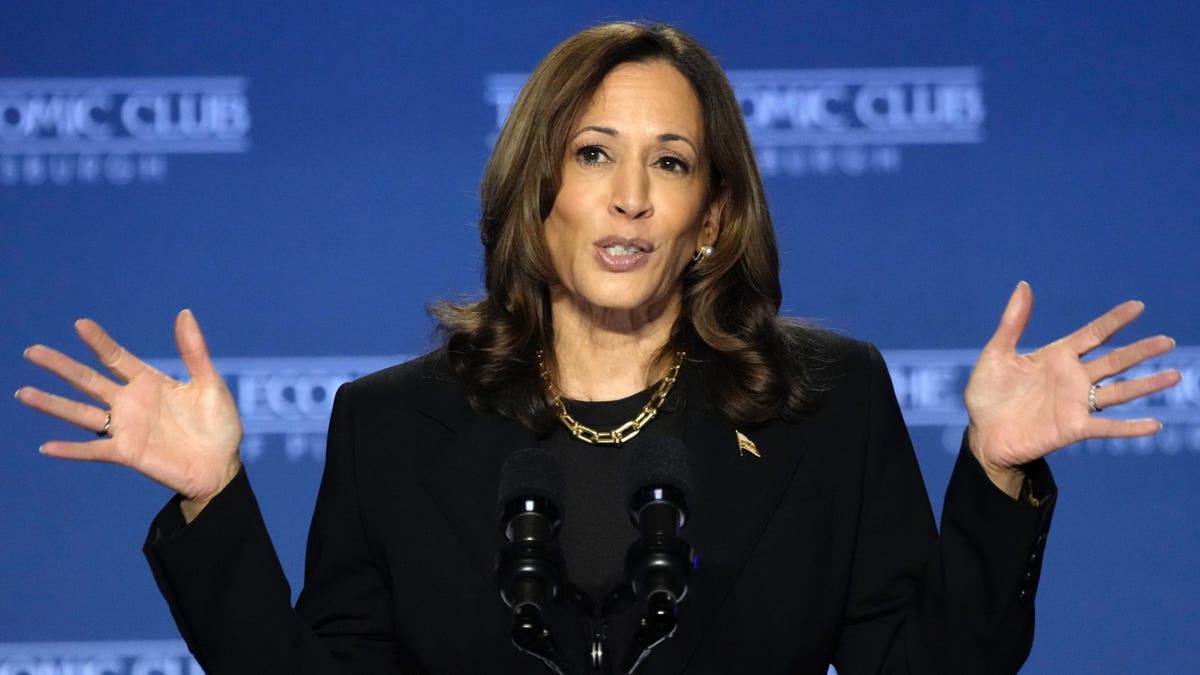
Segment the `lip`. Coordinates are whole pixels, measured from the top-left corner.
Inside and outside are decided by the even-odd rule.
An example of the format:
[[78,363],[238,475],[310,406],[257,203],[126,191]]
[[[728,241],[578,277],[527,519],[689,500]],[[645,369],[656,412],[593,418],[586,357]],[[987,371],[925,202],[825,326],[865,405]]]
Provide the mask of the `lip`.
[[[597,260],[605,270],[613,272],[625,272],[633,270],[645,265],[654,249],[653,245],[641,239],[612,236],[608,236],[594,242]],[[604,249],[616,245],[639,248],[641,251],[632,255],[616,256],[610,254]]]

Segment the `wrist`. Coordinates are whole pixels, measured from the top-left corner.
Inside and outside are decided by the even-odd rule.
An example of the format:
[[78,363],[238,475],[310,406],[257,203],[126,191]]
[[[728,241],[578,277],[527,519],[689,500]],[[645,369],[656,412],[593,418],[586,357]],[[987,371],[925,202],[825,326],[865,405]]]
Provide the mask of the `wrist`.
[[208,505],[214,498],[222,492],[241,470],[240,460],[235,460],[231,466],[227,468],[223,478],[215,489],[205,494],[189,497],[185,497],[178,503],[186,524],[190,524]]
[[192,499],[184,499],[179,502],[179,507],[184,519],[185,523],[190,524],[208,504],[212,498],[204,499]]
[[1025,482],[1025,472],[1018,466],[1005,466],[998,464],[989,458],[994,454],[986,436],[980,432],[974,424],[969,424],[967,431],[967,440],[968,446],[974,457],[989,479],[996,487],[1015,500],[1020,498]]

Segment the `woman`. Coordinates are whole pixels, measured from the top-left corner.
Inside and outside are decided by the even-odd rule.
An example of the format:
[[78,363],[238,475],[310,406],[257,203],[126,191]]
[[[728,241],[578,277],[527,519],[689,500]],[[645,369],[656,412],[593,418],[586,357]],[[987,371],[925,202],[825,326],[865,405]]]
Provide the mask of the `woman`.
[[[177,343],[192,380],[182,385],[152,370],[86,319],[76,330],[119,382],[44,346],[30,347],[27,358],[59,375],[101,405],[73,402],[26,387],[17,392],[21,402],[106,437],[86,443],[48,441],[41,450],[51,456],[124,463],[179,493],[154,521],[145,552],[189,647],[208,673],[533,672],[539,665],[509,645],[509,613],[496,596],[492,570],[499,543],[493,499],[501,466],[512,450],[539,444],[560,458],[567,482],[561,538],[568,577],[595,601],[622,582],[621,557],[635,534],[627,524],[619,467],[656,436],[683,440],[697,489],[686,536],[701,556],[674,635],[637,672],[823,672],[830,661],[842,672],[1013,672],[1022,664],[1032,640],[1032,601],[1055,494],[1044,455],[1086,437],[1151,435],[1157,421],[1096,419],[1089,414],[1174,385],[1181,377],[1173,370],[1100,387],[1095,384],[1174,347],[1169,337],[1147,338],[1086,363],[1079,359],[1141,313],[1141,303],[1127,301],[1070,335],[1026,356],[1014,352],[1031,310],[1031,289],[1019,283],[964,392],[971,422],[949,487],[939,536],[886,370],[875,348],[781,320],[777,254],[763,192],[737,102],[717,63],[691,38],[669,27],[619,23],[590,28],[560,44],[533,73],[497,142],[482,182],[487,297],[477,304],[436,306],[446,339],[442,350],[341,387],[334,404],[325,471],[310,534],[304,589],[295,610],[238,455],[241,428],[232,399],[213,367],[195,318],[185,310],[176,320]],[[619,662],[637,616],[627,605],[588,618],[565,604],[550,616],[550,627],[579,671],[594,640]]]

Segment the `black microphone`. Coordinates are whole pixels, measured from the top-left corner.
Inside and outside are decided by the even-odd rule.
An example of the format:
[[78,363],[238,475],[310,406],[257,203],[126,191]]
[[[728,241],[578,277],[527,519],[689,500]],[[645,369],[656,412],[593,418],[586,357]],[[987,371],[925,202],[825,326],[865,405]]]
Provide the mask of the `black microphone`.
[[656,646],[674,634],[677,626],[676,606],[686,596],[695,554],[691,547],[678,534],[687,521],[689,512],[687,496],[693,493],[686,448],[675,438],[654,437],[652,441],[633,451],[626,473],[630,488],[629,514],[642,536],[630,547],[626,557],[626,576],[635,597],[642,606],[642,618],[622,665],[622,672],[633,673]]
[[558,600],[562,592],[564,563],[554,539],[562,522],[559,504],[563,502],[564,482],[562,469],[557,459],[548,451],[538,448],[526,448],[513,453],[506,459],[501,469],[498,505],[501,529],[508,543],[501,548],[496,562],[496,576],[502,599],[512,610],[511,640],[518,649],[539,659],[553,672],[563,675],[569,671],[543,619],[545,609]]

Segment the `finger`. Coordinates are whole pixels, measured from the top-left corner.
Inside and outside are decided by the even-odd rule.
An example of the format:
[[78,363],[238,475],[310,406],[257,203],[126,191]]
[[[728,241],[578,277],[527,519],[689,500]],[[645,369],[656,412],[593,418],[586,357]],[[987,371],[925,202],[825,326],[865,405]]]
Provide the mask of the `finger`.
[[31,362],[55,374],[82,393],[100,402],[109,403],[118,391],[119,385],[91,368],[58,351],[43,345],[34,345],[25,350],[24,357]]
[[117,463],[115,441],[106,438],[85,442],[51,441],[43,444],[38,451],[45,455],[59,458],[86,461],[99,461]]
[[79,319],[75,324],[77,332],[83,340],[92,350],[103,365],[126,382],[141,374],[154,371],[151,367],[126,350],[114,340],[95,322],[89,319]]
[[1032,290],[1028,283],[1021,281],[1013,291],[1002,315],[997,329],[990,340],[987,346],[1015,352],[1018,342],[1027,326],[1032,307]]
[[1172,350],[1176,344],[1172,338],[1160,335],[1142,340],[1115,350],[1086,363],[1085,367],[1092,381],[1097,382],[1111,376],[1122,372],[1148,359],[1163,355]]
[[1085,438],[1121,438],[1145,436],[1151,435],[1161,430],[1163,426],[1158,420],[1150,419],[1121,420],[1097,417],[1093,417],[1091,422],[1085,430]]
[[1113,383],[1097,388],[1095,392],[1096,407],[1103,409],[1119,405],[1174,386],[1182,379],[1181,372],[1174,370],[1167,370],[1146,376]]
[[180,355],[193,381],[201,381],[219,379],[219,375],[212,363],[206,343],[194,314],[189,309],[185,309],[178,314],[175,324],[175,336]]
[[93,431],[98,431],[103,429],[108,413],[98,407],[86,404],[42,391],[32,387],[23,387],[16,392],[16,398],[21,402],[30,407],[80,427]]
[[1144,311],[1144,303],[1136,300],[1130,300],[1118,305],[1065,338],[1064,343],[1078,355],[1083,355],[1103,344],[1115,333],[1138,317]]

